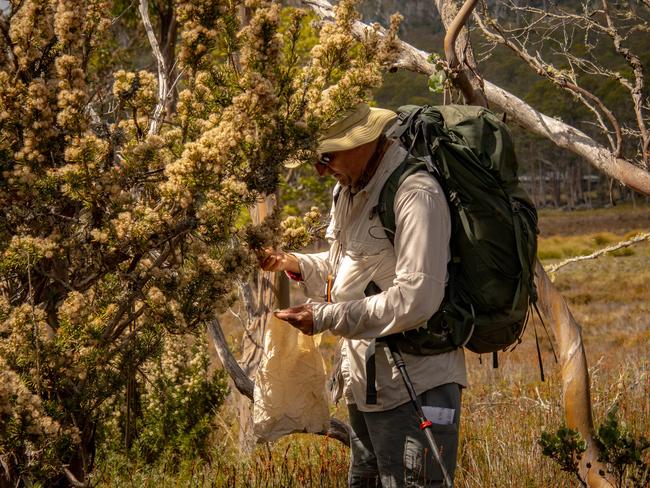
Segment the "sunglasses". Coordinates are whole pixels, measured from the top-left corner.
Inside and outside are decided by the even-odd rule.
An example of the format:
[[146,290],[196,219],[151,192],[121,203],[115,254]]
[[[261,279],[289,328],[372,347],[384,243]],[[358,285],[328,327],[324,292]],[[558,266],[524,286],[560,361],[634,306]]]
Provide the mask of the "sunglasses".
[[316,164],[319,164],[324,166],[329,167],[335,156],[330,153],[324,153],[320,155],[318,160]]

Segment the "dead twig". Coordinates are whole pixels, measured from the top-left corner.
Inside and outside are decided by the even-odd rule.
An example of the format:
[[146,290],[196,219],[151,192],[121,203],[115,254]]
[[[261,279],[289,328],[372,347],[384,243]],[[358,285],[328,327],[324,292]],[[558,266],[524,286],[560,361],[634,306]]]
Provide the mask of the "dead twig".
[[[488,19],[490,26],[479,15],[475,17],[480,28],[488,40],[507,47],[541,76],[546,78],[560,88],[580,98],[587,107],[601,120],[597,110],[601,111],[608,119],[616,136],[616,142],[612,141],[612,152],[616,158],[621,156],[622,136],[621,127],[617,119],[600,98],[589,91],[578,85],[576,78],[544,61],[538,52],[535,57],[529,53],[525,44],[516,37],[509,37],[499,25],[491,19]],[[602,130],[607,134],[610,130],[601,122]]]
[[615,251],[650,239],[650,233],[643,233],[637,235],[630,240],[624,241],[618,243],[596,251],[588,255],[579,256],[567,259],[557,264],[545,267],[546,272],[550,274],[554,273],[563,267],[569,264],[591,259],[595,259],[601,256]]

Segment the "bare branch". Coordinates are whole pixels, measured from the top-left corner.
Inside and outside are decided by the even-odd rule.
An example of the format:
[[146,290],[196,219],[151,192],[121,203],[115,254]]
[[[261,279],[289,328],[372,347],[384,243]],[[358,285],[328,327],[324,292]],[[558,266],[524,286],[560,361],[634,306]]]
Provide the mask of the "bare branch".
[[327,431],[318,433],[319,435],[323,435],[332,438],[341,442],[347,446],[351,445],[350,444],[350,427],[345,423],[331,416],[329,426]]
[[[544,62],[539,54],[535,57],[529,54],[522,43],[508,38],[495,22],[491,23],[492,28],[491,30],[479,15],[475,16],[479,26],[489,41],[503,45],[511,50],[541,76],[547,79],[557,86],[574,95],[578,95],[581,100],[588,100],[596,105],[601,112],[607,117],[616,135],[616,143],[613,147],[613,153],[616,158],[621,156],[622,137],[620,124],[614,115],[606,106],[599,97],[579,86],[575,80],[571,80],[560,71],[554,68],[551,64]],[[594,110],[593,106],[588,103],[584,103],[589,109]],[[605,128],[606,135],[609,132]]]
[[650,173],[622,158],[618,158],[606,148],[581,131],[561,121],[543,114],[509,92],[485,80],[486,96],[491,104],[500,110],[507,113],[510,118],[525,128],[536,134],[549,139],[558,146],[568,150],[582,157],[599,170],[612,178],[642,194],[650,195]]
[[168,73],[165,61],[151,23],[148,8],[148,0],[140,0],[140,5],[139,10],[154,56],[156,57],[158,69],[158,101],[151,119],[148,134],[150,135],[158,133],[161,127],[163,118],[165,111],[165,106],[169,92],[168,91]]
[[69,470],[67,466],[64,466],[63,469],[65,475],[68,480],[73,487],[78,488],[87,488],[91,485],[89,480],[85,480],[84,482],[79,481],[73,473]]
[[643,95],[644,83],[644,75],[643,64],[640,58],[622,45],[623,40],[612,20],[609,10],[609,5],[607,0],[602,0],[604,13],[608,28],[607,33],[611,38],[617,52],[623,56],[634,72],[635,83],[631,93],[633,104],[638,126],[641,133],[642,155],[646,169],[650,170],[650,164],[648,151],[650,146],[650,135],[646,127],[643,110],[644,94]]
[[479,90],[474,89],[456,54],[456,42],[461,30],[469,18],[479,0],[466,0],[451,24],[444,39],[444,50],[454,82],[460,89],[468,104],[479,105],[487,107],[487,101],[483,93]]
[[116,340],[129,325],[137,320],[143,314],[147,307],[147,306],[143,305],[134,313],[129,312],[126,318],[120,323],[116,326],[112,336],[112,340]]
[[207,328],[213,345],[225,370],[233,381],[238,391],[252,401],[253,400],[254,382],[244,372],[241,366],[234,357],[228,345],[220,323],[219,319],[215,317],[207,322]]
[[[508,9],[534,17],[527,20],[526,25],[510,29],[500,28],[503,37],[510,36],[510,42],[518,42],[519,51],[526,51],[525,45],[529,43],[529,33],[538,33],[542,41],[561,44],[561,54],[570,62],[574,62],[588,73],[615,79],[630,93],[631,103],[639,130],[639,136],[641,159],[645,168],[650,170],[650,156],[648,152],[650,145],[650,132],[647,127],[645,85],[643,64],[640,58],[622,44],[635,32],[648,30],[647,22],[637,16],[625,5],[626,11],[619,17],[628,30],[623,34],[612,16],[609,0],[601,0],[602,9],[593,9],[592,4],[586,2],[582,4],[583,13],[575,13],[557,6],[552,10],[543,9],[527,6],[520,6],[512,1],[508,1]],[[633,74],[632,81],[618,72],[606,69],[586,59],[577,58],[569,50],[572,44],[572,38],[565,39],[564,45],[552,36],[558,28],[571,30],[580,29],[584,31],[584,45],[589,49],[596,47],[589,40],[589,34],[593,32],[610,37],[615,50],[630,67]],[[532,67],[543,76],[547,76],[547,72],[541,72],[534,66]],[[617,136],[621,133],[612,124]],[[490,22],[495,28],[497,23]],[[620,156],[620,150],[614,154]],[[611,115],[605,114],[611,120]],[[616,144],[620,149],[620,142]],[[615,8],[622,7],[617,4]]]
[[588,255],[579,256],[567,259],[554,265],[551,265],[545,268],[547,273],[551,274],[569,264],[586,260],[595,259],[601,256],[630,246],[650,239],[650,233],[643,233],[637,235],[631,239],[600,249]]
[[[485,94],[491,106],[506,113],[513,120],[526,129],[553,142],[559,147],[566,149],[582,157],[603,173],[642,194],[650,195],[650,173],[624,159],[616,157],[611,151],[581,131],[563,122],[541,113],[511,93],[484,79]],[[435,66],[428,59],[430,55],[400,40],[400,55],[393,67],[430,75],[436,71]],[[327,20],[333,18],[332,5],[326,0],[303,0],[303,3],[309,6],[321,17]],[[372,27],[357,21],[354,27],[355,35],[362,39]]]

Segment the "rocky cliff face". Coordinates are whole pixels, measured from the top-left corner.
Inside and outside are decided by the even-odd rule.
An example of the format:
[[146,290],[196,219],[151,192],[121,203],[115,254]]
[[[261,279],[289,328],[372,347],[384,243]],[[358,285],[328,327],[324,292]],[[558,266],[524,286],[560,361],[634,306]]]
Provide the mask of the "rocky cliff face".
[[[364,22],[379,22],[386,25],[391,15],[396,12],[400,12],[405,18],[403,26],[429,24],[437,22],[438,16],[437,11],[433,3],[434,0],[361,0],[358,6],[358,10],[362,13]],[[284,0],[284,4],[296,7],[305,7],[300,0]],[[333,4],[337,3],[337,0],[328,0]]]
[[439,18],[437,10],[434,5],[433,0],[362,0],[359,5],[359,9],[367,21],[385,23],[392,13],[399,12],[404,16],[404,20],[403,24],[407,29],[409,26],[432,25],[439,25]]
[[[434,0],[361,0],[358,7],[366,22],[379,22],[386,25],[390,16],[396,12],[400,12],[404,17],[403,28],[406,32],[411,28],[419,28],[427,26],[434,32],[442,31],[442,27],[437,9],[434,4]],[[509,16],[508,9],[502,5],[502,0],[485,0],[493,16],[498,18]],[[514,4],[525,5],[532,5],[545,8],[549,0],[513,0]],[[300,0],[288,0],[287,3],[296,6],[300,6]],[[334,4],[338,0],[329,0]]]

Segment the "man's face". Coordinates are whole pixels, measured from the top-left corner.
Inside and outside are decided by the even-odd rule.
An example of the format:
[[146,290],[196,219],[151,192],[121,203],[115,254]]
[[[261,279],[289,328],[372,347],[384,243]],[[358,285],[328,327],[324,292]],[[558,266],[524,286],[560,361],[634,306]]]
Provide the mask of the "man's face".
[[347,186],[354,185],[360,178],[366,165],[376,146],[376,140],[372,142],[352,149],[341,151],[325,153],[321,156],[321,160],[314,165],[320,176],[331,175],[343,186]]

